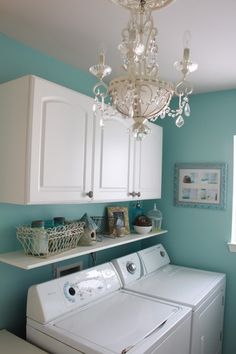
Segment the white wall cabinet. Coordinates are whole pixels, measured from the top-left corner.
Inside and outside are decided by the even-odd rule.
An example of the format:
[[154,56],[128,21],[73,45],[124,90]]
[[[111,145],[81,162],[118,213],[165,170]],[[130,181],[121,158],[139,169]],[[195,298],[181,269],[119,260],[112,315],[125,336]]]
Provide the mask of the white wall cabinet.
[[100,127],[99,118],[94,119],[92,112],[93,99],[79,93],[34,76],[28,76],[0,85],[0,161],[1,165],[0,174],[0,202],[23,204],[72,203],[127,200],[140,196],[141,199],[160,198],[161,194],[162,136],[162,128],[152,124],[152,133],[142,142],[135,142],[128,131],[131,123],[129,119],[114,118],[106,120],[104,128]]

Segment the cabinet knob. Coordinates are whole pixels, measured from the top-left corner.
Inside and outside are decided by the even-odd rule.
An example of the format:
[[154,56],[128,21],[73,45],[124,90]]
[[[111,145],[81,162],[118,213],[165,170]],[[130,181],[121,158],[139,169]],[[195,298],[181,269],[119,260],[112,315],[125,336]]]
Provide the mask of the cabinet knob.
[[93,191],[89,191],[87,194],[86,192],[86,196],[90,197],[88,198],[93,198]]
[[141,196],[141,193],[139,192],[136,193],[135,191],[131,192],[127,195],[134,197],[136,196],[139,197]]
[[131,192],[127,195],[134,197],[136,196],[136,194],[133,190],[133,192]]

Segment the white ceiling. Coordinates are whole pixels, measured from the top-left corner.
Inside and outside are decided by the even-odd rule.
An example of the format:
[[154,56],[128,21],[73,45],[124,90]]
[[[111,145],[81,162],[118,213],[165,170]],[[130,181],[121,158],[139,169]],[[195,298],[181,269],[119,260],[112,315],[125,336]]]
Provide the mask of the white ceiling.
[[[88,71],[88,67],[98,62],[98,53],[101,46],[106,47],[106,61],[113,69],[113,74],[118,75],[121,71],[121,62],[117,47],[121,40],[121,31],[128,21],[128,11],[107,0],[0,0],[0,28],[1,32],[64,62]],[[159,55],[160,75],[162,79],[177,81],[179,77],[172,65],[174,61],[181,59],[183,47],[183,35],[186,30],[191,31],[191,59],[199,64],[199,69],[190,78],[194,86],[195,92],[205,92],[225,89],[236,88],[236,0],[176,0],[175,2],[160,10],[153,13],[155,23],[159,32]]]

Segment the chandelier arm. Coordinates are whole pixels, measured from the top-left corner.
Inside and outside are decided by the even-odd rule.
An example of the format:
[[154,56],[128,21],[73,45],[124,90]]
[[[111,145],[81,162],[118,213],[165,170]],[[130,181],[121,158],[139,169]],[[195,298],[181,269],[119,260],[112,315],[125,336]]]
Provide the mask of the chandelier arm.
[[[174,1],[175,0],[146,0],[145,3],[145,7],[150,9],[153,10],[160,9],[168,5]],[[140,5],[138,1],[136,0],[109,0],[116,4],[121,6],[127,9],[133,9],[137,11],[140,10]]]
[[[148,49],[149,45],[150,47],[150,42],[151,34],[153,30],[153,19],[149,16],[148,20],[146,20],[144,29],[147,28],[148,33],[145,46],[145,57],[147,57]],[[144,71],[146,76],[148,74],[147,67],[147,63],[145,59],[145,69]],[[150,26],[150,29],[148,29],[148,26]]]
[[[142,46],[143,42],[143,34],[144,36],[143,29],[144,26],[143,21],[143,12],[141,12],[140,15],[140,22],[139,31],[140,43]],[[139,63],[139,76],[142,76],[143,58],[140,63],[140,60]],[[141,5],[142,7],[142,2]]]

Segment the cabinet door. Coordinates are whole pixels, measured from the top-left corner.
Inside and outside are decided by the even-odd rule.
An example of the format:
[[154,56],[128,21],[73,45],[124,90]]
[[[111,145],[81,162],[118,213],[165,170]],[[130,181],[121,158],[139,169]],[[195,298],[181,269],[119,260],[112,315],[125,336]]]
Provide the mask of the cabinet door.
[[134,158],[134,164],[133,187],[133,191],[130,185],[130,192],[140,193],[140,199],[152,199],[161,198],[161,188],[162,166],[162,127],[152,123],[148,123],[151,130],[149,134],[142,142],[135,141]]
[[29,182],[28,199],[29,203],[59,203],[66,203],[80,201],[87,198],[85,196],[86,190],[91,190],[91,156],[92,150],[91,146],[93,126],[92,125],[92,100],[88,97],[71,90],[38,78],[33,77],[31,83],[31,104],[29,138],[32,146],[28,146],[29,161],[28,178]]
[[106,118],[103,129],[99,125],[99,116],[96,120],[95,140],[94,149],[94,160],[93,167],[94,165],[93,184],[94,200],[120,200],[129,199],[128,194],[128,188],[131,171],[133,164],[132,160],[133,156],[133,141],[129,131],[129,128],[131,123],[129,119],[117,118],[116,117]]

